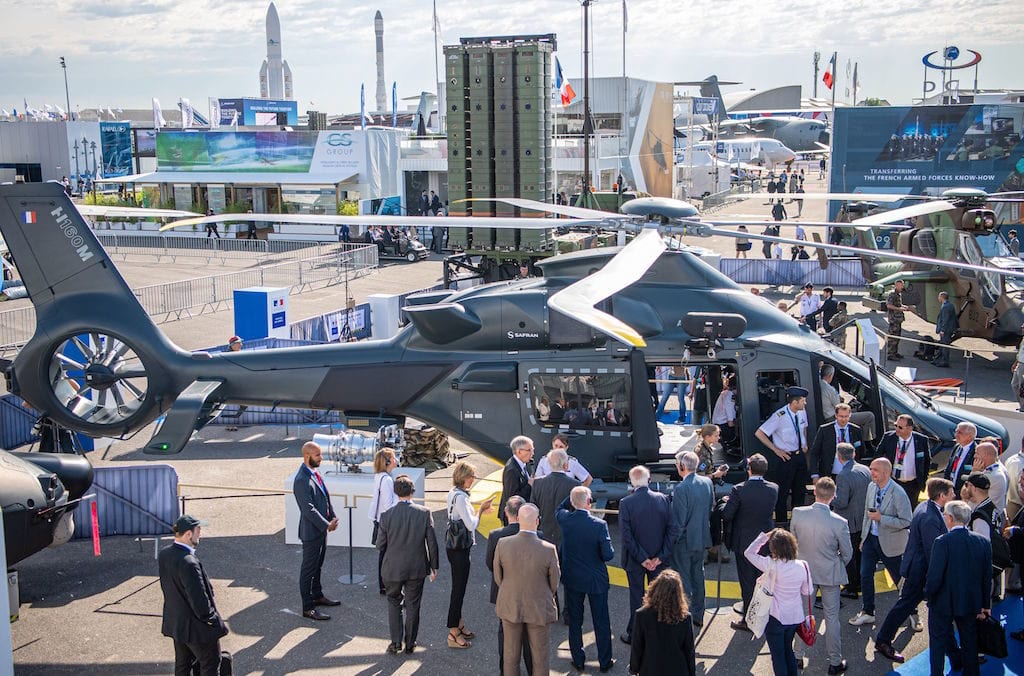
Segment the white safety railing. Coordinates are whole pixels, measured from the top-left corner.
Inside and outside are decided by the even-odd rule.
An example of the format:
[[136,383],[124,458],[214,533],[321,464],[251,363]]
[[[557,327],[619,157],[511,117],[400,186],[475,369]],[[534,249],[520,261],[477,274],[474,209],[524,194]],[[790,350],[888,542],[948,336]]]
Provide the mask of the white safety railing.
[[[331,244],[326,247],[334,250],[323,254],[266,265],[251,269],[142,287],[133,290],[146,312],[159,324],[224,308],[231,304],[234,290],[255,286],[288,287],[291,293],[300,293],[309,290],[348,282],[366,275],[378,266],[378,251],[375,245],[357,245]],[[35,331],[35,314],[32,306],[0,312],[0,355],[8,355],[15,352],[31,338]],[[323,250],[319,247],[310,247],[311,251]]]
[[167,235],[132,233],[96,232],[96,236],[112,260],[135,261],[175,262],[181,259],[203,259],[208,263],[238,261],[249,263],[254,261],[263,262],[273,257],[291,257],[296,254],[306,257],[323,255],[353,246],[337,243],[300,240],[269,240],[225,238],[210,238],[181,235]]

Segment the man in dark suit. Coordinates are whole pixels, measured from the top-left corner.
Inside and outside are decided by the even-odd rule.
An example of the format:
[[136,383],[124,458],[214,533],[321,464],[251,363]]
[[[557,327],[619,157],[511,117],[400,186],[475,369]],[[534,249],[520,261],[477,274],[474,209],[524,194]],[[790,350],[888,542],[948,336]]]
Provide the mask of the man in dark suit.
[[337,606],[341,603],[324,597],[321,584],[321,573],[327,546],[327,533],[335,530],[338,525],[338,519],[333,509],[325,483],[317,470],[322,461],[322,449],[315,442],[307,442],[302,447],[303,463],[294,476],[293,491],[300,513],[298,534],[302,545],[302,559],[299,581],[303,616],[315,620],[327,620],[331,617],[317,610],[317,606]]
[[413,654],[418,634],[420,606],[425,578],[436,579],[438,567],[438,545],[429,510],[412,502],[415,487],[408,475],[400,475],[394,479],[394,491],[398,499],[397,504],[382,514],[375,545],[384,555],[381,567],[381,576],[384,581],[388,603],[389,630],[391,641],[387,649],[388,654],[395,654],[401,649],[404,636],[406,654]]
[[827,333],[830,329],[829,322],[838,310],[838,302],[834,297],[834,289],[831,287],[823,287],[821,303],[820,307],[809,316],[821,315],[821,325]]
[[[944,660],[948,654],[953,671],[963,670],[965,676],[979,675],[976,619],[982,619],[991,612],[992,557],[990,543],[982,536],[965,528],[971,516],[971,507],[963,501],[953,500],[944,506],[944,519],[949,532],[936,539],[932,550],[925,587],[928,610],[929,653],[931,674],[944,674]],[[959,647],[953,635],[954,622],[960,639]]]
[[[763,479],[768,467],[768,460],[760,453],[750,456],[747,461],[748,479],[733,487],[723,513],[723,519],[726,524],[728,548],[739,554],[736,558],[737,571],[743,605],[743,618],[751,599],[756,581],[761,572],[741,554],[760,533],[774,529],[773,512],[777,500],[778,485]],[[750,631],[744,618],[730,624],[733,629]]]
[[548,475],[535,479],[531,493],[531,502],[538,506],[543,527],[543,539],[557,547],[561,546],[562,534],[556,518],[557,507],[570,495],[571,490],[582,483],[567,475],[568,455],[564,449],[554,448],[548,453],[547,458],[551,471]]
[[861,535],[866,496],[871,479],[869,469],[855,460],[855,450],[851,444],[842,443],[837,445],[837,458],[842,464],[841,471],[836,474],[836,495],[832,504],[834,511],[848,521],[853,549],[853,559],[847,564],[848,584],[841,591],[842,597],[858,599],[860,593]]
[[[509,525],[491,531],[488,536],[485,559],[486,566],[492,573],[490,592],[490,602],[495,605],[498,593],[498,583],[493,579],[494,558],[498,541],[503,538],[515,535],[520,531],[519,518],[519,510],[526,502],[519,496],[512,496],[505,505],[505,515]],[[522,647],[522,658],[525,663],[528,676],[532,676],[532,656],[528,633],[523,632]],[[504,636],[503,623],[499,617],[498,632],[498,645],[499,673],[503,670],[504,656]]]
[[601,673],[610,671],[616,661],[612,657],[612,643],[608,599],[610,585],[606,563],[613,558],[614,552],[606,523],[590,514],[591,492],[587,487],[580,486],[572,489],[570,496],[558,507],[557,518],[563,534],[562,551],[562,583],[566,591],[566,612],[569,628],[569,645],[573,667],[582,672],[585,662],[582,631],[584,598],[589,598]]
[[909,541],[901,565],[901,577],[905,580],[896,603],[889,611],[875,638],[875,650],[888,659],[902,664],[905,660],[904,656],[896,651],[892,643],[901,625],[909,618],[914,618],[913,627],[917,631],[918,622],[916,618],[918,605],[924,598],[924,586],[935,539],[948,532],[941,511],[954,498],[952,482],[935,476],[927,481],[928,501],[918,506],[911,521]]
[[207,523],[183,514],[174,525],[174,542],[159,553],[159,578],[164,600],[162,626],[162,634],[173,639],[176,676],[190,676],[196,663],[201,676],[216,676],[219,670],[221,654],[220,639],[229,632],[215,606],[213,591],[204,569],[195,554],[201,535],[201,527]]
[[657,575],[667,567],[671,553],[671,504],[667,496],[659,492],[649,490],[650,472],[646,467],[637,465],[630,470],[629,477],[634,492],[620,501],[619,517],[622,539],[622,563],[627,575],[629,591],[629,619],[625,633],[619,638],[627,644],[631,643],[635,611],[641,606],[644,594],[644,581],[652,582]]
[[516,436],[510,443],[512,455],[506,463],[502,475],[502,494],[499,506],[499,517],[503,525],[508,525],[505,520],[504,505],[511,496],[518,495],[526,501],[531,500],[533,480],[529,466],[534,456],[534,445],[531,439],[525,436]]
[[[941,345],[946,346],[950,345],[954,334],[958,327],[958,320],[954,306],[949,300],[949,296],[946,291],[942,291],[938,295],[941,304],[936,323],[936,331]],[[949,347],[939,347],[932,363],[940,367],[949,367]]]
[[852,411],[848,404],[841,403],[834,407],[835,419],[819,427],[809,450],[808,459],[812,482],[816,482],[819,477],[826,476],[834,478],[843,467],[836,457],[836,447],[838,443],[849,443],[855,447],[855,453],[863,456],[865,452],[861,427],[850,422]]
[[930,468],[931,456],[928,439],[923,434],[913,431],[914,423],[912,416],[904,414],[897,417],[894,431],[888,432],[883,436],[876,450],[876,457],[885,457],[893,464],[893,479],[903,488],[911,502],[912,509],[916,509],[922,491],[924,490]]
[[964,482],[973,471],[974,451],[976,445],[977,427],[971,422],[960,422],[957,426],[955,432],[956,444],[951,452],[945,469],[942,477],[954,482],[954,491],[959,495]]

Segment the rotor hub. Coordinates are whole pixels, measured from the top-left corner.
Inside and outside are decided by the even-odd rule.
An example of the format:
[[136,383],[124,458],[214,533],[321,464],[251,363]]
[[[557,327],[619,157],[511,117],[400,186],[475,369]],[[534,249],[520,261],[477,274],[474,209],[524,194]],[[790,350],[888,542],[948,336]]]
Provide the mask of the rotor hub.
[[120,379],[113,369],[106,365],[93,363],[89,365],[85,370],[84,377],[86,384],[90,387],[97,390],[107,390],[116,384]]

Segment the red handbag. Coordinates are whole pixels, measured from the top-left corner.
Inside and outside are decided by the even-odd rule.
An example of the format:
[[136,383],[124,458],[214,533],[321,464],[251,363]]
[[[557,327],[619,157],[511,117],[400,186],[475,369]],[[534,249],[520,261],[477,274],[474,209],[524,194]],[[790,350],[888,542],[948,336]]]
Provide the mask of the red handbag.
[[808,646],[813,646],[817,637],[817,633],[816,622],[811,607],[811,599],[814,595],[814,588],[811,582],[808,568],[806,562],[803,562],[807,576],[809,589],[807,614],[803,622],[798,625],[797,629],[797,633],[802,641]]

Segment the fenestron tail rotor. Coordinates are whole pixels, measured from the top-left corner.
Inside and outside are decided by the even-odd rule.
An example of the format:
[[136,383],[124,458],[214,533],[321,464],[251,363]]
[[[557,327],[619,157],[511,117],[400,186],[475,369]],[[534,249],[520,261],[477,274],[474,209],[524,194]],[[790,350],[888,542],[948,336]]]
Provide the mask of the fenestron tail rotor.
[[112,432],[119,433],[134,417],[145,413],[149,395],[149,377],[141,358],[132,346],[118,337],[97,331],[73,335],[57,343],[52,352],[49,368],[49,383],[56,401],[65,409],[64,414],[89,426],[109,426]]

